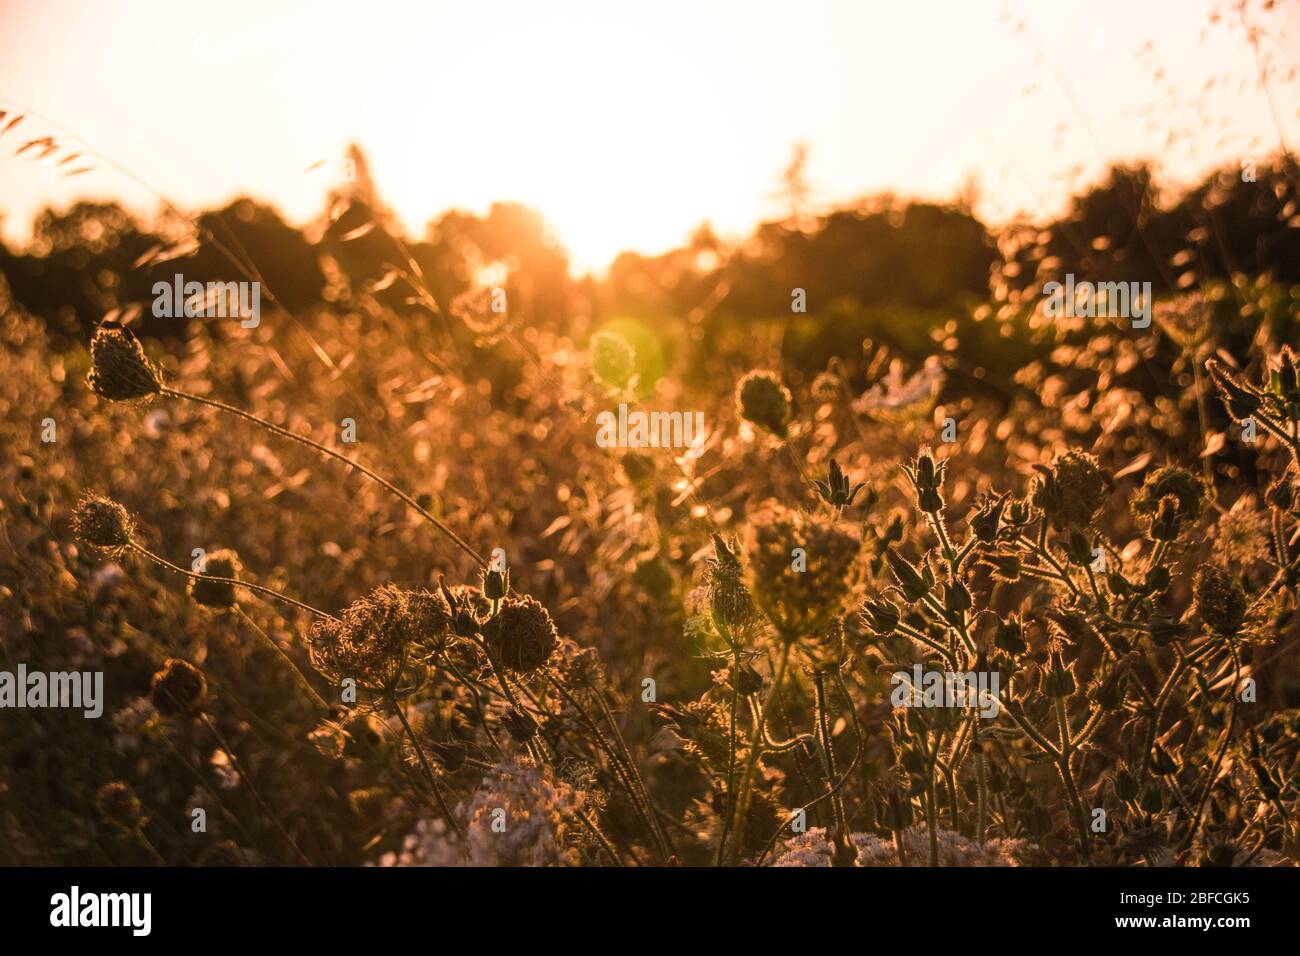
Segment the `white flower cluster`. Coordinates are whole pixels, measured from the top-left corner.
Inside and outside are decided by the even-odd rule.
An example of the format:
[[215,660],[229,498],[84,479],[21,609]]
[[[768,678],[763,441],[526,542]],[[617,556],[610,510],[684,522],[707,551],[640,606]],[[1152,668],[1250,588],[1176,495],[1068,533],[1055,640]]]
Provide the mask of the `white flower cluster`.
[[383,855],[380,866],[572,866],[581,861],[573,842],[583,834],[575,816],[586,802],[586,793],[555,777],[550,766],[539,767],[527,762],[499,762],[485,778],[466,808],[457,808],[467,821],[467,834],[463,840],[450,832],[442,819],[423,819],[405,839],[401,851]]
[[[938,829],[937,834],[939,865],[965,867],[1012,867],[1024,865],[1028,857],[1036,851],[1036,847],[1027,841],[1018,839],[997,839],[987,841],[983,847],[953,831]],[[786,850],[775,862],[774,866],[797,867],[829,867],[832,863],[833,849],[823,828],[814,828],[785,842]],[[850,839],[858,852],[857,865],[865,867],[898,866],[898,857],[894,841],[863,833],[850,834]],[[930,857],[929,833],[925,827],[913,827],[903,833],[908,866],[928,866]]]

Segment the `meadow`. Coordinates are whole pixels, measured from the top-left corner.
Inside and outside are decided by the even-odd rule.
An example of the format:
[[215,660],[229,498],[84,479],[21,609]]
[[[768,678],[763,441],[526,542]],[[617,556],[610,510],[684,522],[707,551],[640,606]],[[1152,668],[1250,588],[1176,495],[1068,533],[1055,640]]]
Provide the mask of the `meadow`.
[[[52,707],[0,711],[0,864],[754,866],[1294,865],[1300,858],[1300,675],[1296,661],[1300,523],[1300,286],[1295,163],[1278,154],[1249,182],[1229,167],[1171,199],[1145,168],[1116,168],[1055,223],[988,228],[963,207],[883,198],[768,223],[731,245],[706,230],[665,256],[622,255],[604,278],[574,278],[536,213],[503,203],[483,217],[449,213],[419,237],[402,235],[366,178],[341,186],[319,222],[299,231],[253,200],[148,226],[104,202],[44,216],[34,248],[0,255],[0,670],[103,673],[103,717]],[[148,288],[172,278],[259,284],[261,321],[151,312]],[[1060,315],[1043,288],[1068,276],[1154,285],[1149,324],[1097,310]],[[600,439],[623,410],[704,422],[679,443]],[[918,667],[928,673],[997,676],[955,703],[892,693]]]

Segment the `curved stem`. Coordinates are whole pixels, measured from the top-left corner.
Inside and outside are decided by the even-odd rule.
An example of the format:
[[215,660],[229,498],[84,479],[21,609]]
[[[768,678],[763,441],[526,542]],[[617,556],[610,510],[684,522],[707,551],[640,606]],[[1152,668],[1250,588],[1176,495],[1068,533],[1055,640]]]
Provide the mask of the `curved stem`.
[[481,567],[487,567],[485,559],[445,524],[423,507],[410,495],[388,480],[356,461],[308,437],[292,432],[233,405],[163,386],[161,394],[209,406],[244,419],[278,435],[303,444],[323,454],[348,465],[395,496],[419,514],[471,558]]
[[284,650],[263,628],[254,621],[237,602],[233,607],[237,615],[252,628],[261,639],[290,669],[299,685],[315,704],[323,710],[328,711],[330,707],[309,682],[297,665]]
[[459,836],[464,836],[464,831],[447,806],[427,758],[402,709],[394,694],[389,696],[389,703],[397,716],[407,736],[416,752],[426,779],[430,787],[439,811],[452,830]]

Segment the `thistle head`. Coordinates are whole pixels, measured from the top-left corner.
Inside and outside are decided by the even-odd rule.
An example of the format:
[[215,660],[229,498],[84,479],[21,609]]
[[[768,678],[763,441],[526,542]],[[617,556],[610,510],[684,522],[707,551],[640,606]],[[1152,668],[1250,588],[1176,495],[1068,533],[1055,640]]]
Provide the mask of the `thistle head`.
[[148,359],[138,338],[126,327],[114,321],[106,321],[97,328],[91,340],[91,368],[86,380],[91,390],[101,397],[114,401],[130,401],[150,398],[163,387],[160,372]]
[[115,553],[122,551],[131,543],[134,533],[134,523],[126,509],[120,504],[105,496],[94,493],[87,493],[78,501],[71,518],[72,529],[77,538],[88,545]]
[[206,679],[200,670],[182,659],[167,659],[162,669],[154,674],[151,683],[151,699],[159,713],[171,716],[187,716],[199,711],[207,692]]
[[1225,406],[1232,417],[1240,421],[1250,418],[1262,407],[1264,394],[1230,371],[1214,358],[1206,361],[1206,368]]
[[737,385],[737,408],[742,418],[754,425],[764,429],[782,439],[786,437],[792,414],[792,395],[773,371],[755,370],[746,374]]
[[[190,578],[188,586],[189,594],[194,601],[203,606],[215,609],[228,609],[234,607],[236,603],[235,586],[224,582],[208,580],[203,578]],[[238,579],[242,572],[242,564],[235,551],[228,549],[222,549],[208,554],[205,559],[202,574],[208,577]]]

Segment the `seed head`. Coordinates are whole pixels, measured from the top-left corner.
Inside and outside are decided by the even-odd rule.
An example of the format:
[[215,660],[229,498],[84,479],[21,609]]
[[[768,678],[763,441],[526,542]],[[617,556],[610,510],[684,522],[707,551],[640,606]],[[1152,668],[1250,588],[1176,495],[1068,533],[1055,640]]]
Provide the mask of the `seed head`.
[[126,830],[134,830],[144,823],[144,819],[141,802],[129,784],[122,781],[112,781],[99,788],[96,794],[96,803],[100,814],[105,822]]
[[525,595],[520,598],[506,598],[491,627],[487,628],[485,636],[494,655],[504,667],[517,673],[531,673],[545,666],[559,643],[557,630],[546,608],[532,597]]
[[[809,636],[833,614],[837,612],[848,595],[848,580],[860,548],[860,541],[822,514],[808,514],[790,509],[776,501],[767,501],[751,518],[745,550],[749,558],[749,587],[757,603],[788,640]],[[796,557],[795,549],[802,549],[802,558]]]
[[1244,623],[1247,607],[1246,595],[1240,583],[1229,573],[1214,565],[1204,564],[1198,568],[1193,583],[1194,608],[1201,619],[1212,631],[1221,636],[1234,636],[1239,633]]
[[750,591],[743,581],[743,569],[739,559],[739,547],[716,532],[713,537],[715,555],[706,565],[705,575],[709,607],[720,623],[735,637],[754,619],[755,610]]
[[98,396],[115,401],[130,401],[148,398],[159,392],[162,383],[159,371],[148,359],[138,338],[126,327],[114,321],[108,321],[101,324],[95,332],[90,345],[91,367],[86,383]]
[[1087,527],[1104,502],[1110,481],[1093,455],[1073,449],[1056,456],[1050,467],[1036,466],[1040,473],[1033,495],[1033,503],[1043,510],[1058,531],[1072,526]]
[[130,544],[134,533],[134,523],[125,508],[108,497],[94,493],[87,493],[78,501],[71,519],[72,530],[78,539],[89,545],[115,553],[119,552]]
[[1206,499],[1206,489],[1202,480],[1185,469],[1171,465],[1162,467],[1148,474],[1139,493],[1133,498],[1130,508],[1136,518],[1154,531],[1153,524],[1159,515],[1164,497],[1172,497],[1176,506],[1171,513],[1166,505],[1166,526],[1162,527],[1162,533],[1168,533],[1168,525],[1176,523],[1180,529],[1197,520],[1202,513]]
[[[190,578],[188,586],[189,594],[195,602],[206,607],[217,609],[230,609],[236,604],[235,585],[196,578]],[[212,577],[238,579],[242,572],[242,564],[234,550],[224,549],[207,554],[202,574]]]
[[390,584],[379,587],[347,607],[337,619],[325,619],[316,623],[309,634],[308,643],[313,665],[330,680],[337,682],[350,677],[362,686],[390,691],[400,679],[409,646],[435,644],[445,638],[451,626],[451,613],[443,594],[427,591],[408,591]]
[[168,659],[161,670],[152,675],[151,694],[153,705],[162,714],[173,716],[187,716],[197,712],[207,692],[207,684],[202,672],[184,660]]
[[781,438],[785,438],[792,415],[791,405],[792,399],[791,394],[773,371],[755,370],[746,374],[737,385],[737,405],[741,417]]

